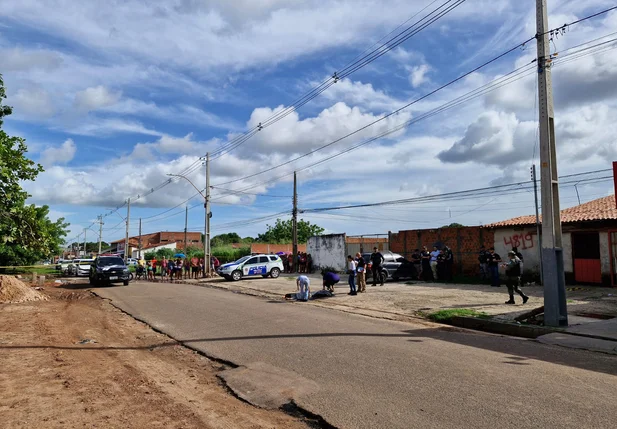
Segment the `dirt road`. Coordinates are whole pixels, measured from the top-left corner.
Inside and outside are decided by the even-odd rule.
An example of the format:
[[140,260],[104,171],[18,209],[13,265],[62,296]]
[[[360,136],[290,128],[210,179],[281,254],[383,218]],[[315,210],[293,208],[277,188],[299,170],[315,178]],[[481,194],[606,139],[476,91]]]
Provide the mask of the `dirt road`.
[[83,290],[48,289],[44,291],[53,297],[45,302],[0,305],[0,324],[4,328],[0,334],[0,420],[3,428],[147,428],[306,428],[311,423],[278,411],[262,410],[235,399],[215,376],[224,366],[187,349],[116,309],[107,302]]

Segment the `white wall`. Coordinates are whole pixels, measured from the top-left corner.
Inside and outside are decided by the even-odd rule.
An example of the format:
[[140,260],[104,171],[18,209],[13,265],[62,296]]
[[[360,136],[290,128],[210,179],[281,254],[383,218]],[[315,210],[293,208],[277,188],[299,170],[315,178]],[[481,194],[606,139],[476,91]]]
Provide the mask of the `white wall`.
[[344,271],[346,267],[346,247],[345,234],[330,234],[310,237],[307,242],[307,252],[312,255],[313,264],[316,268],[328,266],[336,268],[339,271]]
[[507,228],[495,230],[495,243],[494,241],[495,252],[500,255],[503,260],[506,260],[508,253],[513,247],[517,247],[519,252],[523,255],[524,261],[524,272],[532,271],[538,273],[540,272],[540,248],[535,227],[527,227],[525,228]]
[[[156,252],[157,250],[166,248],[169,249],[177,249],[175,241],[174,243],[164,244],[154,247],[146,249],[142,249],[142,258],[147,253],[152,252]],[[138,258],[139,254],[139,250],[132,250],[132,258]]]

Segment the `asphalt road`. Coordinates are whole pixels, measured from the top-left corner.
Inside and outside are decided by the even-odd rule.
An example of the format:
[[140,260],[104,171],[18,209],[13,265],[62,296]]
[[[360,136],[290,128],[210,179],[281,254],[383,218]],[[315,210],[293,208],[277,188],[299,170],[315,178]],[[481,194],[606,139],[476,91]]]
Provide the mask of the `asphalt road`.
[[[171,336],[215,357],[250,367],[260,363],[300,375],[293,383],[306,384],[305,392],[294,399],[300,406],[323,417],[326,421],[339,428],[536,428],[541,427],[580,428],[616,428],[617,357],[550,346],[527,340],[477,333],[459,332],[421,324],[411,324],[369,318],[317,307],[307,303],[277,302],[199,286],[150,283],[133,283],[127,287],[110,287],[96,290],[101,296],[112,299],[114,304]],[[256,389],[277,389],[276,373],[270,387],[268,377],[257,377],[264,384]]]

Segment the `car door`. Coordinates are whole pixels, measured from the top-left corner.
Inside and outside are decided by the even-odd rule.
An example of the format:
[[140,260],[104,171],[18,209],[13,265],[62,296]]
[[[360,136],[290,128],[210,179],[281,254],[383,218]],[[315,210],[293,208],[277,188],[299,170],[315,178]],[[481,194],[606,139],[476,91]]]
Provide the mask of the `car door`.
[[252,257],[244,263],[242,270],[243,274],[243,276],[250,276],[262,274],[260,269],[258,273],[259,261],[259,257],[255,256],[256,257]]

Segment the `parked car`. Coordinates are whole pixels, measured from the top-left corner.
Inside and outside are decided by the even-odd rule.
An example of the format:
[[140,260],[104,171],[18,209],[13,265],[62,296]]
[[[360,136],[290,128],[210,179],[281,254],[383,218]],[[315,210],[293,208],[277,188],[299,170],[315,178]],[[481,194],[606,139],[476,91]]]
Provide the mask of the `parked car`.
[[90,271],[90,267],[94,261],[94,259],[80,259],[78,263],[76,265],[76,270],[75,275],[78,276],[82,276],[84,277],[89,275]]
[[[404,258],[402,255],[388,251],[381,251],[384,258],[384,262],[382,265],[382,274],[384,281],[390,278],[391,279],[396,281],[402,278],[417,278],[416,269],[412,262]],[[367,264],[367,272],[366,277],[372,279],[372,263],[370,259],[371,253],[365,253],[361,255]]]
[[59,259],[56,264],[55,269],[61,273],[61,274],[66,275],[68,274],[68,268],[72,261],[67,259]]
[[136,266],[138,264],[138,260],[135,258],[129,258],[128,257],[126,266]]
[[260,255],[246,256],[234,262],[222,265],[218,267],[217,273],[226,279],[236,281],[241,280],[243,277],[256,276],[260,275],[266,277],[278,278],[283,269],[283,263],[281,259],[278,255],[268,255],[262,254]]
[[129,284],[130,277],[130,273],[122,258],[118,256],[99,256],[91,263],[89,273],[89,280],[90,284],[97,285],[116,283],[122,282],[125,286]]
[[74,259],[70,261],[67,267],[67,274],[71,276],[75,276],[77,271],[77,267],[79,263],[80,259]]

